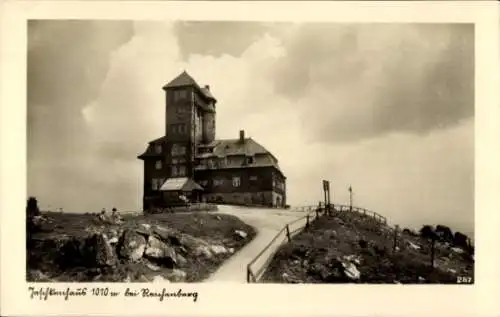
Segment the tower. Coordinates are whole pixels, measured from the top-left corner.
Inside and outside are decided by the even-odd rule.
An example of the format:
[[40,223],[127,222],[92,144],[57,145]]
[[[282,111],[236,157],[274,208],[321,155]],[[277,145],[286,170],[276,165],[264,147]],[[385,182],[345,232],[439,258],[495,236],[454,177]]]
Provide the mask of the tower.
[[166,150],[165,161],[168,170],[168,177],[193,177],[194,169],[194,160],[197,150],[197,145],[201,143],[207,143],[215,140],[215,106],[216,100],[212,95],[208,86],[201,88],[191,76],[185,71],[178,76],[166,85],[163,88],[166,94],[165,146]]

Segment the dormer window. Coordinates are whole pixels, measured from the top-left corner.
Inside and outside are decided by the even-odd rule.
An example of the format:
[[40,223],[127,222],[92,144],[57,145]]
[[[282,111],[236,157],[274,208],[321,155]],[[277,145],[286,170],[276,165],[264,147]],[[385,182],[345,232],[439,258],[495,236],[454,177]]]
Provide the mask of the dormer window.
[[252,156],[247,156],[246,159],[247,164],[253,164],[254,162],[254,157]]

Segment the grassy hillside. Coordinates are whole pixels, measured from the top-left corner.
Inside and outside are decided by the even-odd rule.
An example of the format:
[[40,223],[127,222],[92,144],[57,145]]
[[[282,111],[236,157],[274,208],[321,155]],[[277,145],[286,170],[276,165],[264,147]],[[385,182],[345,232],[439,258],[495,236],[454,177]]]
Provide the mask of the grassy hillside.
[[267,283],[433,283],[444,283],[473,282],[474,268],[473,256],[463,250],[448,243],[436,242],[434,246],[434,268],[432,264],[432,241],[409,232],[399,232],[395,239],[393,228],[371,221],[369,217],[354,213],[348,213],[340,217],[322,216],[313,222],[309,228],[300,233],[290,242],[280,248],[271,262],[261,281]]
[[201,213],[179,213],[127,216],[123,216],[123,221],[116,222],[99,219],[97,215],[83,214],[45,213],[35,218],[38,223],[36,230],[27,236],[27,281],[72,281],[143,282],[157,280],[196,282],[205,279],[233,254],[253,239],[255,230],[235,217],[221,214]]

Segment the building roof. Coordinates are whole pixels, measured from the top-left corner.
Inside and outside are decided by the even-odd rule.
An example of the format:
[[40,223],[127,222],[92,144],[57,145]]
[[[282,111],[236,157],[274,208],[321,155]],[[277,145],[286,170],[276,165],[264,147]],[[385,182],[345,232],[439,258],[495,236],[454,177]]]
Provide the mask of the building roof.
[[207,87],[201,88],[195,80],[184,70],[181,74],[176,77],[164,86],[163,85],[163,89],[189,86],[193,86],[197,88],[206,98],[216,101],[216,98],[215,98]]
[[[244,168],[261,167],[268,167],[266,166],[275,167],[282,175],[283,173],[279,166],[278,161],[274,155],[263,146],[251,138],[245,138],[245,142],[240,142],[239,139],[225,139],[215,140],[208,144],[202,144],[198,146],[201,148],[213,148],[212,153],[205,153],[196,155],[196,158],[202,159],[209,158],[223,158],[229,156],[236,156],[240,155],[255,156],[254,163],[249,165],[245,165]],[[163,143],[166,137],[165,136],[149,142],[149,144],[145,152],[137,157],[143,159],[147,157],[161,157],[162,155],[155,152],[154,145]],[[224,168],[240,168],[243,166],[239,165],[239,166],[227,166]],[[269,157],[270,159],[261,158],[260,156]]]
[[203,190],[203,188],[191,179],[186,177],[181,177],[179,178],[171,178],[167,179],[163,185],[161,186],[160,191],[184,191]]
[[162,88],[171,88],[187,86],[194,86],[192,85],[199,87],[195,80],[185,71],[183,71],[183,72],[168,83]]

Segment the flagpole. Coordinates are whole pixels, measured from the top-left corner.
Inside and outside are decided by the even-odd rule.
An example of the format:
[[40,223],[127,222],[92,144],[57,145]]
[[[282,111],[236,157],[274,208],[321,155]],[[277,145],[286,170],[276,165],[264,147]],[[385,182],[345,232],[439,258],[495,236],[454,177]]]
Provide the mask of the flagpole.
[[352,188],[350,184],[348,189],[350,194],[350,211],[352,211],[353,204],[352,193]]

